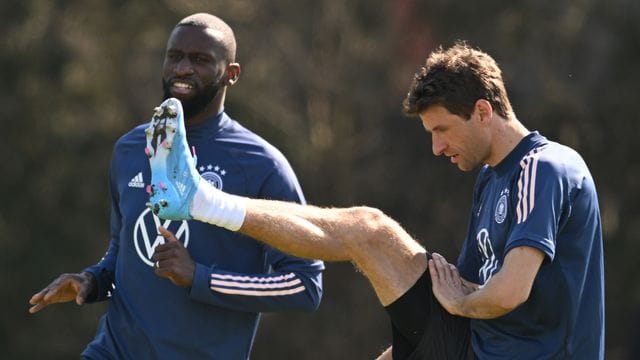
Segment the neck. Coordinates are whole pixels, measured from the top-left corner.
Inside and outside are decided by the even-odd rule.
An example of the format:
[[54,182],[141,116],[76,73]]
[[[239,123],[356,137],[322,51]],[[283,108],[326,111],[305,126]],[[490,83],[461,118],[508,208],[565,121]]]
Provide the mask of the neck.
[[520,142],[525,137],[531,132],[518,120],[514,116],[507,120],[498,117],[497,125],[494,129],[493,133],[492,150],[491,149],[492,157],[486,162],[489,166],[493,167],[500,163]]
[[208,119],[212,118],[218,114],[222,111],[225,98],[225,91],[221,89],[221,93],[217,96],[199,113],[185,119],[185,125],[188,127],[198,125],[204,123]]

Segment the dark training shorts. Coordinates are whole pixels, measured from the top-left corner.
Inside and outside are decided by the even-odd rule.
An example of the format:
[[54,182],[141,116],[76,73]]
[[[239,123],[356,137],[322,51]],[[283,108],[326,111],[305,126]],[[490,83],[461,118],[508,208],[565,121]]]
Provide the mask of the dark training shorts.
[[428,268],[424,273],[406,293],[385,308],[390,317],[393,335],[393,345],[392,354],[394,360],[404,359],[409,360],[446,360],[450,359],[461,360],[470,360],[475,358],[470,345],[470,336],[469,319],[449,314],[439,303],[433,293]]

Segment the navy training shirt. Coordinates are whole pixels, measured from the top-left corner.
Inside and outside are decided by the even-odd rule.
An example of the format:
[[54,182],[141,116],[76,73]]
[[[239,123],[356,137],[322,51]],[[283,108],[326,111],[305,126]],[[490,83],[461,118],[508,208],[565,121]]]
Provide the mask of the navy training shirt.
[[[97,278],[98,296],[90,301],[110,300],[108,310],[99,323],[95,338],[82,354],[93,359],[248,359],[259,320],[259,312],[295,310],[311,311],[318,307],[322,292],[321,271],[325,268],[321,261],[307,260],[287,255],[245,236],[203,222],[161,220],[145,207],[149,197],[145,189],[150,180],[149,162],[144,152],[146,141],[143,124],[119,139],[114,148],[110,170],[110,188],[112,200],[111,238],[107,252],[99,263],[86,269]],[[203,179],[225,192],[255,198],[266,198],[304,203],[304,198],[296,177],[288,162],[277,149],[222,113],[202,124],[187,128],[187,141],[197,152],[197,167]],[[172,231],[188,250],[196,265],[192,288],[183,289],[155,275],[151,258],[156,246],[164,241],[156,229],[160,224]]]
[[593,179],[585,163],[578,153],[567,147],[548,140],[535,131],[523,139],[501,163],[494,167],[485,166],[481,169],[476,182],[467,237],[458,260],[459,273],[466,279],[482,285],[498,272],[508,251],[518,246],[529,246],[542,251],[546,256],[536,277],[528,300],[506,315],[491,320],[471,319],[473,350],[480,359],[604,359],[604,273],[601,223],[597,195]]

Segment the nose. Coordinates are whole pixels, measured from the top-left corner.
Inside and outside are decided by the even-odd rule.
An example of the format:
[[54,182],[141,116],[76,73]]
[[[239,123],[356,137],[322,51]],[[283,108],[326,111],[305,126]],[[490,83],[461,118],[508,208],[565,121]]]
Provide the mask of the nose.
[[183,56],[175,65],[175,71],[177,76],[189,75],[193,73],[193,65],[190,60],[188,56]]
[[439,156],[443,154],[447,146],[445,141],[438,136],[434,133],[432,135],[432,149],[433,153],[435,156]]

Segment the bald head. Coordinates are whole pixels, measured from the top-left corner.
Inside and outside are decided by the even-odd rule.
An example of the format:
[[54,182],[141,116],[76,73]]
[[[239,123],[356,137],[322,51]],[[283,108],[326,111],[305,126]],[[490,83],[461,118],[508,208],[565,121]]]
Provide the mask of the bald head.
[[227,59],[228,62],[235,62],[236,50],[236,43],[235,36],[232,29],[221,19],[213,15],[206,13],[195,13],[197,14],[190,15],[179,21],[176,27],[185,26],[195,26],[204,28],[209,30],[211,33],[223,47],[226,51]]

